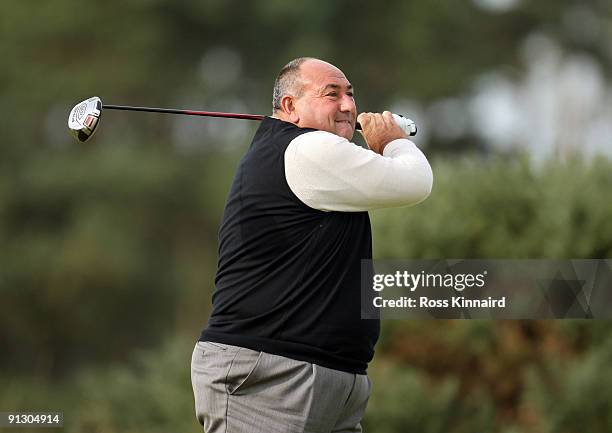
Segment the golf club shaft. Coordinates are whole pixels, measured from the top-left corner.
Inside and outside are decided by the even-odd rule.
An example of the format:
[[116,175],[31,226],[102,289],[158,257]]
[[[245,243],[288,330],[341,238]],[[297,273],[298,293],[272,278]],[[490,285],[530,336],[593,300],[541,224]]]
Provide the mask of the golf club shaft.
[[212,117],[231,118],[253,120],[263,120],[265,116],[261,115],[244,114],[220,112],[187,110],[177,109],[156,108],[148,107],[127,106],[103,104],[103,109],[121,110],[130,111],[137,111],[152,112],[187,115],[201,116]]
[[[133,111],[154,112],[172,114],[176,114],[200,116],[210,117],[231,118],[253,120],[261,121],[267,116],[250,114],[231,113],[221,112],[201,111],[177,109],[158,108],[148,107],[128,106],[103,104],[103,109],[118,110]],[[361,126],[358,122],[356,125],[356,129],[361,131]]]

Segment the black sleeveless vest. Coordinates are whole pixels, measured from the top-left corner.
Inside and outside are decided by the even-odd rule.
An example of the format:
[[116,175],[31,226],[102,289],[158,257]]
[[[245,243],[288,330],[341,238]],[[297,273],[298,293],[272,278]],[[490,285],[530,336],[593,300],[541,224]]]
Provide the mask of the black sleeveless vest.
[[206,329],[202,332],[200,340],[231,344],[317,364],[325,367],[365,375],[368,362],[372,359],[379,332],[379,321],[375,319],[361,319],[361,260],[372,258],[371,230],[368,212],[325,212],[311,208],[299,200],[288,186],[285,175],[284,153],[289,143],[298,136],[314,130],[299,127],[267,116],[260,125],[248,150],[241,160],[229,192],[219,233],[219,259],[213,298],[213,310]]

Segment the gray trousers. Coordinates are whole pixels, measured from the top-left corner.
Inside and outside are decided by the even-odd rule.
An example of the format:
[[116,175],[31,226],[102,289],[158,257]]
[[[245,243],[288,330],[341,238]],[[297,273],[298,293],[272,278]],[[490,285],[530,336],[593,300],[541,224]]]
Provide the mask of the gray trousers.
[[207,433],[299,433],[361,432],[361,422],[369,397],[371,384],[367,376],[353,374],[279,356],[230,345],[208,342],[197,342],[192,356],[191,377],[195,400],[196,417]]

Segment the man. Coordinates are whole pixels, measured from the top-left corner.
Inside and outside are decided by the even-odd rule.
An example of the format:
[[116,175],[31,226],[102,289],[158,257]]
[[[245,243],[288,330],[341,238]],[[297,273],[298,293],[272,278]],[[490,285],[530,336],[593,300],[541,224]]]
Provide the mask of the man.
[[[388,111],[382,114],[362,113],[357,117],[352,85],[338,68],[319,59],[299,58],[286,65],[275,80],[272,117],[265,117],[238,168],[227,201],[219,235],[219,259],[211,317],[194,350],[192,361],[192,379],[197,417],[207,433],[266,432],[358,432],[371,388],[366,372],[379,332],[379,320],[361,320],[360,289],[361,259],[371,259],[371,233],[368,210],[383,207],[413,205],[425,199],[431,191],[432,173],[428,161],[397,125]],[[369,150],[350,143],[358,119]]]

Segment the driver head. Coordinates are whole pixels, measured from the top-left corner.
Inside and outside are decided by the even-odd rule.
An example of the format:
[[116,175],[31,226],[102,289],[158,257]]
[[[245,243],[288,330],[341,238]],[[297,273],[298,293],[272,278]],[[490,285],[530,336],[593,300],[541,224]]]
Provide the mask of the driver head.
[[92,97],[77,104],[70,112],[68,120],[68,126],[71,132],[79,141],[84,142],[88,140],[95,132],[101,116],[102,108],[102,103],[100,98],[96,97]]

